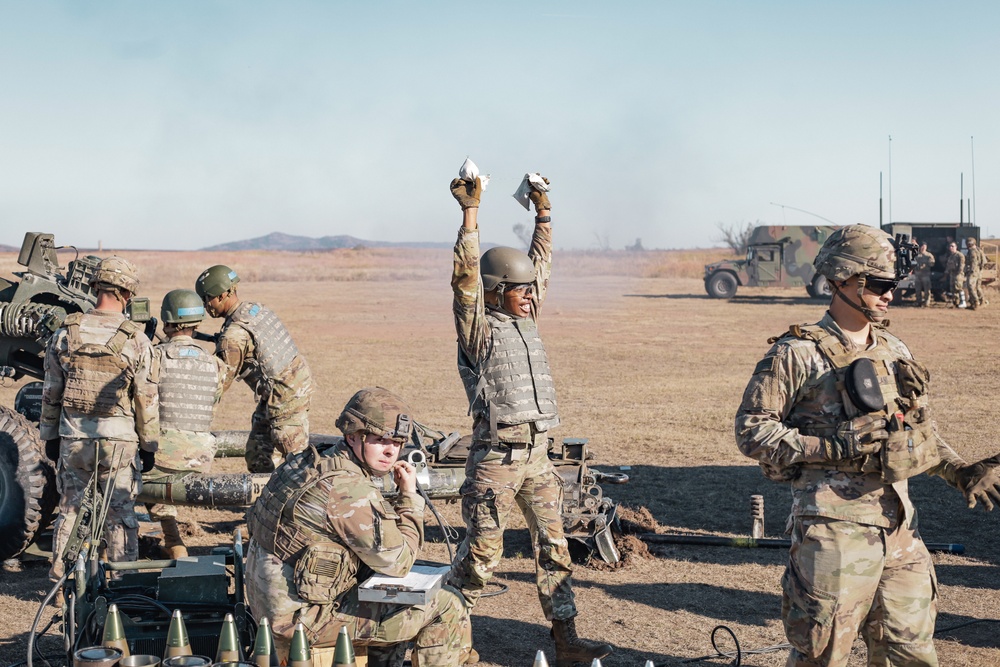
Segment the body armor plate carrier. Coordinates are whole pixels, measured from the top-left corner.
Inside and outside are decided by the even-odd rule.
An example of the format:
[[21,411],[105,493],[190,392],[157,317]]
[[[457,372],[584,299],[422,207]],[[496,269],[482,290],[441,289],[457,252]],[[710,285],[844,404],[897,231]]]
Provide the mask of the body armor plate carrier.
[[[104,344],[82,342],[80,336],[80,324],[84,314],[77,313],[67,317],[64,322],[67,333],[67,354],[60,360],[67,372],[62,404],[64,408],[96,417],[116,416],[115,408],[131,405],[130,392],[129,363],[120,354],[126,343],[140,331],[139,325],[127,320],[123,321]],[[132,410],[124,410],[123,414],[130,415]]]
[[160,351],[159,414],[161,428],[169,428],[197,432],[210,432],[218,381],[218,367],[212,357],[193,342],[168,342],[159,346]]
[[[298,596],[309,603],[324,604],[335,603],[341,595],[356,584],[361,561],[350,549],[332,540],[326,535],[306,525],[296,514],[297,505],[304,495],[324,477],[352,467],[348,460],[338,454],[339,445],[330,445],[319,450],[312,446],[300,453],[292,455],[274,472],[254,506],[247,512],[247,526],[252,538],[265,549],[293,567],[295,584]],[[315,525],[323,525],[323,517],[316,517]]]
[[513,318],[494,311],[486,313],[492,333],[492,345],[489,355],[475,368],[459,348],[458,366],[470,405],[470,411],[480,417],[490,419],[491,425],[534,423],[537,430],[543,432],[558,426],[559,422],[554,385],[546,352],[539,336],[536,324],[532,318]]
[[[884,343],[867,350],[849,350],[837,336],[817,325],[792,325],[788,335],[814,342],[834,369],[845,412],[844,418],[849,420],[863,414],[849,396],[846,376],[851,363],[859,358],[870,358],[874,363],[879,385],[887,404],[881,413],[888,422],[889,437],[880,454],[838,463],[835,467],[862,472],[872,472],[879,470],[884,481],[891,484],[926,471],[939,463],[940,459],[937,447],[937,439],[927,407],[926,386],[919,392],[908,391],[901,395],[899,366],[905,366],[905,371],[919,364],[907,358],[897,359]],[[837,424],[827,426],[808,426],[800,429],[803,434],[827,437],[835,432]],[[892,335],[880,327],[873,327],[873,335],[885,338]]]
[[298,354],[298,350],[289,332],[274,312],[259,303],[243,302],[230,317],[231,321],[243,327],[251,334],[256,348],[253,372],[257,373],[265,380],[272,381],[280,377]]

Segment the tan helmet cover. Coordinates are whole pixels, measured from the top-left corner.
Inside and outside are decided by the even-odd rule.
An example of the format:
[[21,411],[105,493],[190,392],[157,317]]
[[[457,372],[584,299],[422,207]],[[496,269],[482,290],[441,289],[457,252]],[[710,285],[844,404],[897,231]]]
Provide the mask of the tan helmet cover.
[[138,269],[133,263],[121,257],[114,255],[101,260],[96,270],[90,279],[90,285],[99,289],[106,288],[119,288],[129,291],[132,295],[136,295],[140,283]]
[[844,281],[856,275],[863,275],[889,279],[896,278],[895,262],[896,255],[892,237],[882,230],[865,225],[857,224],[839,229],[830,235],[820,250],[814,262],[816,272],[833,281]]
[[495,290],[499,284],[519,284],[534,283],[536,276],[535,266],[529,256],[524,252],[514,248],[498,246],[487,250],[480,259],[480,271],[485,291],[489,292]]
[[348,401],[336,422],[336,427],[346,436],[352,433],[363,432],[395,440],[404,444],[410,439],[413,424],[410,407],[404,400],[395,394],[381,387],[361,389]]

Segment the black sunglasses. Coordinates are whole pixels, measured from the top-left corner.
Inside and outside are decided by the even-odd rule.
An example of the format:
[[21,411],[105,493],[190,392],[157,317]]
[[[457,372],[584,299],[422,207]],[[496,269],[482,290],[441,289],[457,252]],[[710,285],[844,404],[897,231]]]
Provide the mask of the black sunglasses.
[[881,296],[897,288],[899,280],[894,278],[890,279],[871,277],[867,277],[865,281],[865,288],[877,295]]

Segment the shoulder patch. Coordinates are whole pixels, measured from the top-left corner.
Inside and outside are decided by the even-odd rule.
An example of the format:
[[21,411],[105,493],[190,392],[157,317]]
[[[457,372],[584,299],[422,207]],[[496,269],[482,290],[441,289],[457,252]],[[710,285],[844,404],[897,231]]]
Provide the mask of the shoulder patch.
[[778,363],[778,360],[776,356],[769,356],[760,360],[755,367],[753,375],[763,373],[774,373]]

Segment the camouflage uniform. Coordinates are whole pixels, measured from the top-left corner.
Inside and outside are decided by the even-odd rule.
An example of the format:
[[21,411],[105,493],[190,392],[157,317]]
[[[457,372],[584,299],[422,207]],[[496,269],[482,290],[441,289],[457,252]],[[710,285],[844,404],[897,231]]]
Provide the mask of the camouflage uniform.
[[423,543],[424,499],[417,494],[401,493],[394,506],[385,500],[346,443],[290,454],[275,472],[248,516],[249,540],[246,576],[247,600],[256,618],[269,617],[279,652],[286,655],[295,625],[302,622],[312,647],[334,647],[340,628],[346,626],[354,645],[386,646],[413,639],[420,667],[455,667],[471,646],[471,625],[463,599],[454,588],[444,585],[427,605],[400,605],[357,601],[358,584],[374,572],[399,578],[409,572]]
[[[516,504],[527,520],[534,547],[538,595],[547,620],[567,620],[578,614],[571,585],[571,560],[561,518],[563,487],[548,458],[548,430],[558,424],[554,393],[539,400],[543,393],[541,386],[521,409],[526,413],[535,412],[540,419],[496,424],[496,445],[493,441],[490,410],[481,397],[470,397],[475,418],[473,441],[466,466],[467,479],[461,488],[463,514],[468,532],[456,555],[451,582],[461,590],[471,605],[476,603],[502,557],[504,529]],[[535,296],[531,317],[514,322],[502,312],[486,308],[479,268],[479,230],[461,229],[454,252],[454,313],[459,343],[460,370],[475,377],[475,370],[488,362],[495,349],[495,334],[500,327],[516,326],[524,338],[535,342],[522,344],[522,355],[530,354],[532,363],[542,368],[544,376],[534,378],[532,382],[552,387],[544,351],[533,324],[544,299],[551,267],[551,234],[548,227],[536,225],[529,255],[536,268]],[[476,380],[464,376],[467,388]]]
[[[142,474],[143,486],[170,484],[181,481],[194,472],[209,473],[215,456],[216,440],[210,430],[214,405],[221,399],[226,366],[220,359],[204,351],[190,336],[177,335],[154,348],[154,359],[160,370],[159,389],[160,426],[161,431],[154,469]],[[175,505],[159,504],[146,504],[151,518],[158,521],[177,519],[177,509]]]
[[948,254],[946,268],[948,279],[948,288],[949,292],[952,296],[954,305],[959,305],[963,302],[965,263],[965,257],[959,250]]
[[313,385],[310,370],[305,359],[298,351],[285,328],[275,316],[266,335],[272,338],[269,343],[279,348],[278,355],[290,357],[274,375],[270,375],[260,356],[261,344],[245,320],[262,313],[273,315],[269,310],[259,304],[242,302],[228,313],[217,343],[217,355],[229,366],[224,385],[227,390],[234,379],[243,379],[258,398],[258,405],[252,416],[250,433],[246,448],[247,469],[252,472],[271,472],[274,468],[272,454],[276,447],[284,455],[301,451],[308,445],[308,414]]
[[932,295],[932,290],[931,269],[935,263],[935,259],[932,253],[926,250],[917,255],[914,260],[914,272],[917,302],[919,306],[929,306]]
[[[140,467],[136,461],[138,448],[155,453],[159,434],[157,387],[157,367],[153,360],[150,341],[138,326],[127,320],[121,312],[95,310],[85,314],[70,315],[49,343],[44,360],[45,374],[40,432],[43,441],[61,438],[57,485],[60,495],[59,509],[54,528],[53,553],[59,555],[70,537],[85,490],[96,469],[102,489],[109,477],[114,480],[104,532],[107,559],[111,561],[136,560],[138,553],[138,523],[134,513],[134,502],[140,483]],[[51,573],[56,579],[63,574],[63,562],[54,556]],[[105,351],[104,355],[78,354],[81,346]]]
[[984,296],[982,290],[981,283],[982,271],[986,262],[986,258],[984,252],[977,246],[970,243],[966,259],[965,266],[966,288],[969,300],[969,308],[975,309],[984,303]]
[[[778,339],[758,365],[746,389],[735,422],[737,444],[744,454],[758,461],[769,478],[791,481],[793,498],[789,527],[792,537],[789,563],[782,580],[784,629],[793,648],[788,665],[845,665],[860,627],[868,646],[870,664],[937,665],[932,638],[936,613],[936,582],[932,562],[917,529],[917,515],[909,496],[906,478],[888,484],[882,462],[887,452],[844,461],[815,461],[821,440],[857,410],[843,398],[842,385],[828,355],[831,349],[841,349],[842,364],[863,356],[884,361],[893,367],[912,357],[903,342],[874,323],[871,331],[877,342],[866,350],[856,350],[829,313],[804,336],[793,332]],[[927,417],[928,446],[933,456],[926,471],[958,486],[957,472],[964,462],[937,434]],[[924,395],[919,409],[927,409]]]

